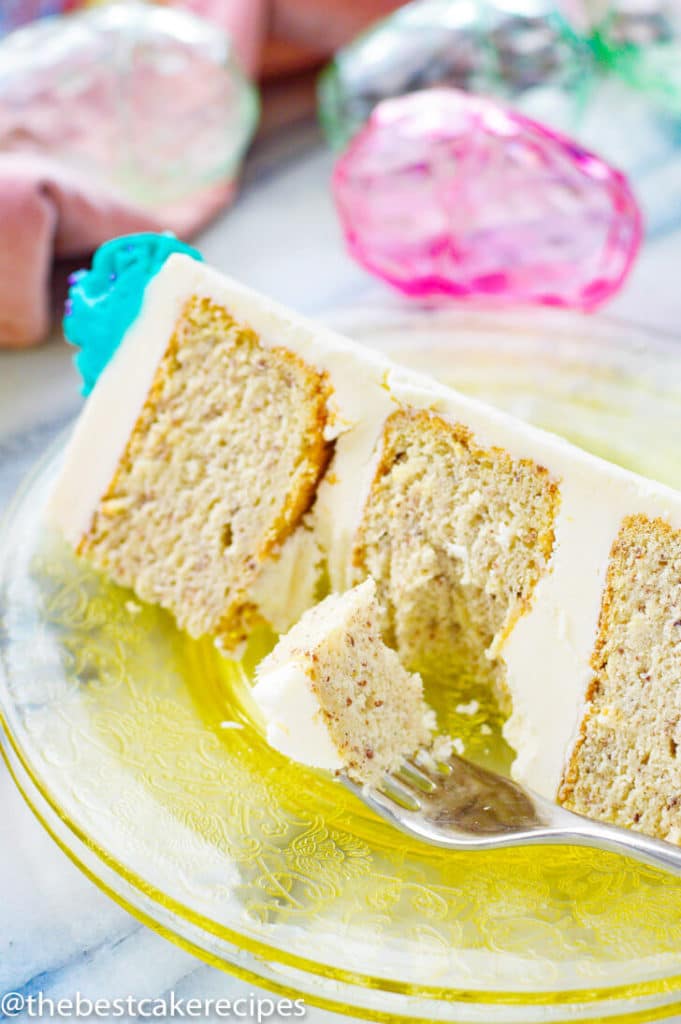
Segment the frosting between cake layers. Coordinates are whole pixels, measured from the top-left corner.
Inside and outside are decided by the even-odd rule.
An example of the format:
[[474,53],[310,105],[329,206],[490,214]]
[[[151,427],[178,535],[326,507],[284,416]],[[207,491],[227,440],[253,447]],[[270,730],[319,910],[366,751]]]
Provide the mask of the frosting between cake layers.
[[[504,448],[513,458],[527,458],[545,466],[560,488],[560,505],[555,527],[555,544],[550,569],[537,584],[529,611],[520,619],[502,647],[513,710],[505,734],[519,754],[513,773],[545,796],[554,797],[581,718],[610,550],[624,516],[639,512],[661,517],[681,529],[681,495],[587,454],[560,439],[406,369],[391,364],[387,359],[287,310],[183,255],[173,255],[147,287],[141,311],[101,376],[75,430],[50,514],[73,545],[87,532],[95,510],[112,477],[184,304],[194,295],[209,298],[255,330],[264,346],[284,346],[327,375],[332,386],[330,439],[335,439],[335,454],[306,523],[285,544],[281,559],[268,567],[256,592],[263,613],[282,631],[293,623],[285,621],[287,604],[296,614],[309,603],[321,550],[327,559],[331,588],[341,591],[351,585],[351,547],[379,456],[378,447],[385,418],[400,405],[431,409],[470,428],[479,445]],[[274,583],[287,596],[285,604],[274,595]]]
[[638,511],[681,525],[681,499],[671,491],[666,495],[644,480],[615,473],[605,479],[602,472],[604,464],[561,465],[561,506],[555,526],[556,539],[550,570],[536,585],[530,611],[518,621],[501,652],[506,664],[513,709],[503,733],[518,755],[513,767],[514,776],[549,798],[555,797],[584,712],[586,690],[593,676],[591,661],[611,548],[625,515]]

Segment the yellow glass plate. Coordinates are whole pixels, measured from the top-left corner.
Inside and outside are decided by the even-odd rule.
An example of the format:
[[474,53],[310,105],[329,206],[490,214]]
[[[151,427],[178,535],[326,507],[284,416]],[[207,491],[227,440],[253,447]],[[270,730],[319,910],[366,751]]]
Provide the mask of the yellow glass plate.
[[[673,1013],[681,996],[681,882],[610,854],[561,847],[455,855],[413,842],[377,819],[328,776],[291,763],[267,747],[249,692],[253,667],[274,641],[265,631],[253,636],[242,662],[227,661],[207,642],[193,642],[174,628],[169,617],[110,584],[77,560],[42,526],[42,510],[61,457],[61,444],[46,458],[18,497],[3,528],[0,558],[0,714],[5,758],[27,800],[60,845],[94,880],[148,924],[218,966],[332,1009],[380,1020],[493,1020],[654,1019]],[[566,315],[413,314],[364,309],[340,324],[357,337],[625,465],[681,487],[678,452],[681,411],[681,348],[621,324]],[[499,738],[500,716],[467,679],[427,683],[445,727],[461,736],[468,754],[496,766],[508,765],[510,753]]]

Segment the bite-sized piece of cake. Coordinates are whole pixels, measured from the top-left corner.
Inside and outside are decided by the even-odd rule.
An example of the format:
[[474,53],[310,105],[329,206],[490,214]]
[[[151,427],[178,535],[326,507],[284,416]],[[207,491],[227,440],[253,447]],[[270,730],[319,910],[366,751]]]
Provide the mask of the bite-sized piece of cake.
[[141,597],[168,607],[184,629],[214,636],[226,650],[242,639],[257,618],[284,634],[315,600],[318,579],[340,594],[372,575],[383,610],[379,625],[408,670],[475,672],[482,688],[492,683],[510,711],[504,734],[516,751],[514,777],[543,794],[592,815],[681,840],[681,778],[677,772],[679,648],[679,581],[681,494],[602,461],[559,439],[409,370],[306,319],[211,269],[161,235],[106,245],[74,283],[67,333],[81,348],[78,361],[92,392],[71,441],[49,516],[77,551]]
[[384,645],[380,631],[381,610],[377,601],[374,581],[369,579],[341,595],[331,595],[308,611],[258,667],[253,695],[266,718],[268,742],[276,749],[301,763],[334,771],[344,770],[350,778],[362,784],[380,781],[384,773],[398,767],[403,760],[429,744],[435,724],[435,714],[425,705],[421,676],[405,671],[395,651]]

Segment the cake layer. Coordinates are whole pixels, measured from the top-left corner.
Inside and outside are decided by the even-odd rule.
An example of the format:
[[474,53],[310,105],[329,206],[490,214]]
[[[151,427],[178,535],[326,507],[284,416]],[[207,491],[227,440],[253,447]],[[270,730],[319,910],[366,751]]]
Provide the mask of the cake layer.
[[[315,581],[325,569],[332,590],[345,591],[365,572],[375,573],[398,645],[427,654],[435,622],[438,646],[454,659],[464,654],[504,683],[512,710],[505,733],[518,752],[514,774],[543,794],[555,798],[583,718],[602,599],[614,541],[628,518],[639,515],[681,530],[681,495],[591,456],[561,440],[403,368],[287,310],[186,257],[173,254],[147,287],[141,311],[99,380],[73,437],[53,509],[54,519],[76,546],[92,528],[153,384],[157,369],[185,307],[206,301],[266,352],[288,352],[321,381],[324,394],[324,441],[333,443],[333,457],[316,487],[312,508],[284,542],[280,534],[267,551],[253,542],[252,554],[262,559],[254,579],[241,578],[239,599],[283,633],[314,600]],[[240,496],[249,508],[259,494],[260,482],[243,483]],[[266,412],[252,417],[253,439],[267,422]],[[404,530],[412,530],[416,549],[411,551]],[[286,488],[279,477],[278,490],[283,502]]]
[[416,669],[465,673],[494,683],[502,700],[506,695],[503,662],[496,656],[517,619],[529,609],[533,590],[548,565],[553,545],[559,491],[546,469],[527,459],[512,459],[503,449],[479,448],[468,429],[429,412],[404,409],[390,415],[383,432],[380,460],[357,536],[354,558],[360,577],[370,573],[378,583],[379,599],[386,609],[386,633],[407,665]]
[[401,761],[429,745],[435,722],[434,715],[425,705],[421,677],[404,670],[397,653],[383,643],[380,630],[381,613],[373,580],[368,579],[343,595],[331,595],[306,612],[259,666],[253,695],[266,716],[268,741],[286,755],[310,765],[335,770],[344,769],[351,778],[362,784],[380,781],[385,772],[398,768]]
[[325,437],[327,387],[323,376],[287,349],[262,346],[256,335],[206,298],[192,298],[185,304],[154,373],[152,382],[116,469],[77,544],[77,550],[121,585],[131,587],[140,598],[171,610],[180,626],[196,637],[209,632],[228,647],[244,640],[257,611],[248,593],[265,558],[287,536],[309,506],[331,451]]
[[612,551],[593,661],[594,678],[589,689],[587,709],[560,793],[561,802],[582,813],[590,814],[681,843],[681,531],[671,529],[666,522],[635,515],[624,522]]

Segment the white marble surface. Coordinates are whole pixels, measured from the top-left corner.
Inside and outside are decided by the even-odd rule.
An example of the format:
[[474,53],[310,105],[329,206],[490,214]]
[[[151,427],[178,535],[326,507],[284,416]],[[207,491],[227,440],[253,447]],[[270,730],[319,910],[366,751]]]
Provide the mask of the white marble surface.
[[[203,964],[151,932],[110,901],[71,864],[38,825],[16,791],[4,766],[0,763],[0,993],[17,990],[29,994],[41,990],[52,997],[71,996],[77,991],[92,997],[156,996],[174,990],[179,997],[233,996],[237,991],[250,992],[251,987]],[[270,138],[251,160],[243,193],[236,207],[210,229],[200,243],[208,261],[301,310],[321,316],[333,308],[400,301],[354,266],[344,253],[327,186],[332,162],[310,125],[300,127],[291,146],[291,132]],[[77,411],[80,403],[77,378],[67,346],[57,338],[42,349],[20,354],[0,353],[0,508],[5,505],[20,479],[62,425]],[[609,313],[681,334],[681,294],[679,287],[681,231],[648,242],[626,289],[610,307]],[[317,1022],[339,1019],[318,1010],[310,1010],[307,1020]]]

